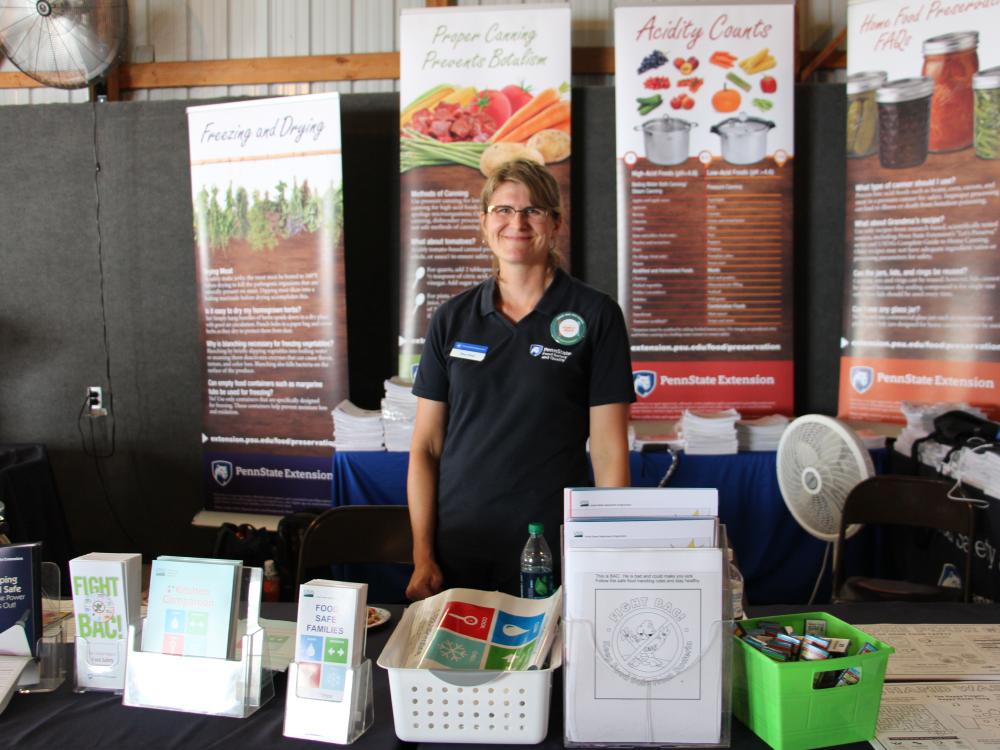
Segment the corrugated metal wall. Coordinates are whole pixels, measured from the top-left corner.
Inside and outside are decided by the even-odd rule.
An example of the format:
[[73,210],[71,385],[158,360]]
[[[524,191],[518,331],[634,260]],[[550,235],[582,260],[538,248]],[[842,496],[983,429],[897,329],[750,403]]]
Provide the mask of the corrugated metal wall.
[[[399,9],[425,6],[424,0],[185,0],[129,0],[130,36],[126,58],[139,62],[291,56],[397,51]],[[395,91],[396,81],[360,81],[305,84],[203,87],[188,89],[165,89],[131,92],[129,98],[145,100],[280,95],[328,91],[357,92]],[[806,0],[800,4],[800,44],[805,48],[821,48],[846,22],[846,0]],[[612,0],[572,0],[573,46],[613,46]],[[50,89],[4,89],[0,91],[0,104],[13,104],[87,101],[87,90],[65,91]],[[458,0],[458,5],[511,4],[511,0]],[[574,83],[606,83],[603,77],[588,77]],[[4,60],[0,70],[13,70],[13,66]]]

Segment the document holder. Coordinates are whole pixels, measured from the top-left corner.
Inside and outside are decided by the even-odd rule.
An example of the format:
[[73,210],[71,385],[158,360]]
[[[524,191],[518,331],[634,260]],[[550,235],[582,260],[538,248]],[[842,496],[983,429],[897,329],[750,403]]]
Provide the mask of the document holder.
[[291,661],[288,669],[285,713],[283,736],[345,745],[352,743],[373,724],[374,708],[372,681],[372,662],[367,658],[361,665],[352,668],[345,667],[343,690],[341,700],[329,700],[298,695],[300,664]]
[[[23,670],[18,683],[18,692],[23,693],[42,693],[55,691],[66,678],[68,667],[68,660],[62,647],[64,632],[59,605],[60,599],[60,567],[54,562],[41,562],[40,578],[43,616],[42,637],[38,640],[35,652],[35,659]],[[44,621],[50,618],[54,621],[50,624],[45,626]]]
[[77,636],[75,640],[75,659],[74,692],[80,693],[93,691],[123,693],[125,679],[125,669],[128,653],[128,637],[112,641],[93,641]]
[[243,633],[237,644],[238,654],[232,659],[176,655],[141,651],[141,626],[130,625],[127,644],[126,676],[122,703],[127,706],[152,708],[210,715],[244,718],[252,714],[274,696],[273,674],[266,664],[266,635],[259,623],[262,569],[244,567],[241,591],[241,607],[239,631]]
[[732,618],[724,533],[720,526],[719,548],[565,548],[564,552],[564,743],[566,747],[729,747],[731,725]]

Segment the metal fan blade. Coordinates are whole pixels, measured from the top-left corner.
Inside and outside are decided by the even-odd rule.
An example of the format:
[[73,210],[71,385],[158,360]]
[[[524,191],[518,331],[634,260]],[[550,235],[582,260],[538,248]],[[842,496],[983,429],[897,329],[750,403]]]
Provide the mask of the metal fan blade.
[[0,9],[0,45],[13,63],[26,74],[46,85],[59,88],[77,88],[84,87],[107,71],[115,62],[123,46],[127,30],[127,5],[125,0],[5,0]]

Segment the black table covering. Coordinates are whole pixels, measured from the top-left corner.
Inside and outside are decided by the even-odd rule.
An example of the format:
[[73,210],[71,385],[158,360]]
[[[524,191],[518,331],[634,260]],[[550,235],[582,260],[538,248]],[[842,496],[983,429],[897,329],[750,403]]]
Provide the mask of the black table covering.
[[[247,719],[224,718],[122,706],[120,696],[106,693],[74,694],[70,679],[54,693],[15,695],[0,719],[0,748],[51,750],[99,748],[103,750],[216,749],[246,750],[332,746],[282,736],[286,685],[285,674],[275,674],[276,697]],[[1000,605],[867,603],[815,607],[853,624],[884,622],[913,623],[1000,623]],[[373,672],[375,711],[374,725],[351,747],[361,750],[378,750],[413,745],[399,741],[394,732],[387,672],[375,665]],[[541,747],[563,748],[561,669],[554,680],[548,737]],[[367,654],[375,662],[401,614],[401,607],[390,607],[393,617],[387,625],[369,631]],[[734,717],[731,747],[743,750],[764,750],[768,747]],[[751,613],[754,617],[808,611],[801,605],[753,607]],[[294,605],[265,605],[265,617],[290,619],[294,614]],[[438,745],[424,744],[419,747],[457,748],[451,743]],[[848,746],[856,750],[870,748],[866,742]]]

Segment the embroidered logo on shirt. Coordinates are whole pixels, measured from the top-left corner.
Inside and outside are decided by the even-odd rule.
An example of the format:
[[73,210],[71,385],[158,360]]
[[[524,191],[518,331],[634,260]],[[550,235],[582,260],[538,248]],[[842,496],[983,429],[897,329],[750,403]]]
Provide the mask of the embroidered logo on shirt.
[[561,363],[566,361],[574,352],[561,349],[552,348],[537,344],[532,344],[529,348],[529,352],[530,356],[543,360],[548,360]]
[[582,317],[572,312],[562,312],[553,319],[550,326],[550,333],[555,342],[565,345],[573,345],[583,340],[586,334],[586,324]]

